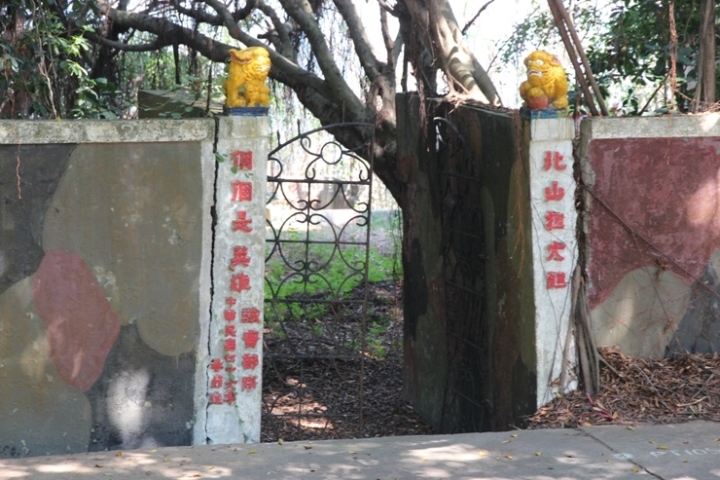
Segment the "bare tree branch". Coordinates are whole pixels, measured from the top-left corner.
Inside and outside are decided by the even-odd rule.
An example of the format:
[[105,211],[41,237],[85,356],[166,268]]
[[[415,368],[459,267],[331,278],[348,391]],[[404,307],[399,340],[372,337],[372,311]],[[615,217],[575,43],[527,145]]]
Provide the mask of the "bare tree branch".
[[395,49],[395,41],[391,38],[388,24],[387,11],[380,6],[379,13],[380,11],[381,30],[386,51],[387,51],[387,62],[390,64],[395,65],[395,59],[393,53]]
[[344,106],[350,118],[361,118],[364,108],[345,80],[337,65],[315,18],[311,7],[307,0],[279,0],[285,11],[295,20],[306,35],[319,66],[325,78],[325,86],[338,104]]
[[155,51],[170,45],[173,43],[164,41],[159,38],[150,43],[136,44],[128,44],[124,42],[114,41],[92,32],[87,32],[83,36],[91,41],[114,49],[131,52],[140,52]]
[[[223,19],[218,15],[213,15],[202,10],[183,7],[179,0],[171,0],[172,6],[177,12],[192,18],[201,23],[206,23],[210,25],[219,26],[224,25]],[[232,13],[231,15],[235,22],[238,22],[247,18],[258,5],[261,0],[248,0],[243,8]]]
[[[262,46],[269,50],[272,63],[270,77],[293,90],[302,105],[324,125],[332,123],[375,121],[374,132],[358,127],[348,127],[333,133],[338,141],[354,144],[361,138],[367,141],[371,133],[375,140],[374,162],[376,172],[396,198],[400,198],[402,181],[397,170],[395,101],[398,58],[404,49],[403,77],[410,59],[425,93],[434,93],[437,67],[442,65],[450,80],[475,96],[485,95],[492,103],[496,103],[497,95],[487,74],[464,45],[461,31],[446,0],[378,0],[384,54],[373,51],[366,19],[360,16],[355,0],[332,0],[338,15],[333,20],[341,18],[365,76],[370,80],[352,88],[342,72],[342,60],[331,48],[331,39],[324,36],[329,19],[322,16],[321,0],[146,0],[143,12],[130,12],[110,7],[118,4],[109,0],[85,0],[98,5],[104,21],[95,33],[87,35],[93,42],[118,51],[145,51],[183,44],[212,61],[225,62],[231,45],[215,40],[203,26],[226,28],[230,37],[245,46]],[[151,36],[144,43],[130,45],[125,34],[125,43],[118,41],[117,32],[143,32]],[[401,29],[394,40],[388,23],[390,14],[399,19]],[[319,66],[320,75],[299,66],[309,58]],[[252,14],[253,29],[244,26]],[[427,8],[436,6],[431,21]],[[476,17],[494,0],[486,1]],[[119,0],[129,5],[131,0]],[[434,60],[427,52],[435,53]]]
[[377,0],[381,8],[388,13],[396,17],[399,15],[395,7],[391,7],[387,2],[386,0]]
[[[106,15],[117,26],[136,29],[157,35],[164,42],[171,44],[175,42],[186,45],[196,50],[208,59],[218,62],[225,62],[228,57],[227,51],[231,46],[212,39],[195,30],[180,26],[164,18],[154,17],[144,14],[107,9]],[[270,74],[270,78],[278,78],[280,70],[285,74],[283,82],[294,88],[303,86],[321,92],[327,91],[326,82],[322,79],[298,66],[272,49],[269,49],[271,60],[273,64]],[[238,40],[248,46],[268,46],[237,28]],[[127,44],[122,49],[128,49]]]
[[333,0],[339,12],[347,24],[349,35],[352,40],[361,64],[367,76],[373,81],[377,80],[381,70],[385,66],[375,56],[372,51],[369,38],[367,36],[366,30],[362,25],[358,14],[352,1],[346,0]]
[[486,8],[496,0],[489,0],[482,6],[481,6],[477,13],[471,18],[461,30],[461,34],[464,36],[470,27],[477,19]]
[[490,104],[500,105],[499,95],[488,75],[471,52],[466,47],[451,8],[446,0],[402,0],[412,18],[414,27],[425,33],[419,36],[426,49],[433,54],[434,60],[440,64],[448,76],[448,80],[457,82],[469,96],[477,98],[485,97]]
[[258,2],[258,9],[266,15],[270,19],[275,30],[273,31],[269,31],[264,35],[271,39],[276,35],[278,38],[278,42],[273,42],[276,46],[276,50],[285,57],[295,60],[294,50],[290,38],[290,30],[273,9],[262,0]]

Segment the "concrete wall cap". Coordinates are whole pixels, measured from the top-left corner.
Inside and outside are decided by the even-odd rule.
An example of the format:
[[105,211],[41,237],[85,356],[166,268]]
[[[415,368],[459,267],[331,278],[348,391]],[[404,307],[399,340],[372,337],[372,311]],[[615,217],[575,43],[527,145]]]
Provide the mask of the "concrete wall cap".
[[575,135],[573,119],[568,118],[550,118],[546,119],[537,119],[530,122],[531,141],[558,140],[572,140]]
[[720,113],[711,113],[698,115],[671,115],[659,117],[625,117],[603,118],[586,118],[583,122],[583,136],[589,139],[616,138],[654,138],[685,137],[705,137],[720,136]]
[[0,121],[0,144],[40,144],[89,143],[110,143],[129,142],[133,143],[156,142],[174,142],[214,140],[215,121],[211,119],[163,120],[153,119],[151,120],[98,120],[26,121],[20,120]]

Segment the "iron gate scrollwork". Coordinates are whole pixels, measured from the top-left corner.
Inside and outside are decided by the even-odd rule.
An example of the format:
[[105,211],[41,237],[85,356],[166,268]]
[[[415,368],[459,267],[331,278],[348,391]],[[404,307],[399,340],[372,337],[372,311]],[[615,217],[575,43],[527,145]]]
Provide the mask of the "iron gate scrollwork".
[[343,399],[357,394],[362,400],[366,320],[366,294],[370,232],[373,141],[361,141],[349,148],[330,136],[343,128],[368,129],[367,138],[372,138],[373,124],[347,123],[323,127],[299,135],[279,145],[268,154],[268,173],[265,314],[265,338],[262,440],[313,438],[311,430],[322,429],[329,438],[339,421],[343,423],[343,430],[361,437],[363,426],[362,409],[344,407]]

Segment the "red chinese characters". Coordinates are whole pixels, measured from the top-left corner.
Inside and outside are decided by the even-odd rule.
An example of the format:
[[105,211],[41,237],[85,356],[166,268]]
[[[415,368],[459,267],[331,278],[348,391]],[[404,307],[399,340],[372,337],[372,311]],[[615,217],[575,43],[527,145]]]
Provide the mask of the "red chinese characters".
[[[556,175],[559,172],[563,172],[567,170],[568,165],[564,163],[564,157],[560,152],[552,151],[544,152],[542,170],[552,175]],[[547,254],[544,258],[546,262],[553,262],[554,265],[565,260],[565,254],[567,247],[565,243],[556,239],[552,239],[552,241],[546,245]],[[547,232],[560,231],[565,230],[565,217],[564,213],[553,210],[547,210],[544,215],[544,227]],[[565,199],[565,189],[561,187],[558,181],[551,178],[548,186],[544,188],[544,200],[549,203],[559,202]],[[557,271],[549,271],[545,273],[546,281],[546,287],[548,290],[557,289],[563,289],[568,287],[566,273]]]
[[259,358],[257,354],[243,354],[242,364],[243,368],[247,370],[254,370],[259,364]]
[[548,256],[546,257],[546,261],[563,261],[564,257],[562,256],[561,251],[565,250],[566,247],[564,243],[557,241],[553,241],[547,248],[549,252]]
[[216,358],[211,361],[210,367],[214,372],[218,372],[222,370],[223,369],[223,365],[221,361],[221,360]]
[[225,338],[224,344],[224,348],[226,352],[232,352],[236,351],[237,346],[236,345],[236,340],[233,338]]
[[255,330],[249,330],[243,333],[243,340],[245,348],[252,349],[256,348],[259,341],[259,331]]
[[260,311],[256,308],[243,308],[241,311],[241,323],[259,323],[260,319]]
[[557,181],[552,181],[550,187],[545,188],[545,197],[546,201],[558,201],[564,199],[565,189],[560,187]]
[[250,290],[250,278],[247,274],[243,273],[238,273],[240,274],[233,275],[231,279],[230,288],[232,291],[240,293],[246,290]]
[[252,170],[253,166],[253,151],[235,151],[231,153],[234,168],[238,170]]
[[231,183],[232,189],[232,201],[236,202],[245,201],[251,201],[253,193],[252,183],[247,181],[236,181]]
[[223,363],[218,357],[211,360],[209,367],[214,373],[210,374],[209,389],[210,389],[209,396],[209,405],[221,405],[223,402],[223,394],[219,391],[226,383],[226,381],[222,371],[225,370]]
[[248,251],[247,247],[243,246],[234,246],[233,249],[233,256],[230,262],[230,269],[234,271],[234,268],[239,266],[248,267],[251,259],[248,255]]
[[224,399],[225,403],[230,404],[235,404],[237,398],[236,395],[235,391],[231,388],[230,388],[225,391]]
[[241,231],[246,233],[250,233],[253,229],[249,226],[252,222],[252,219],[247,218],[247,211],[238,211],[237,214],[237,219],[232,222],[232,231]]
[[568,285],[566,279],[565,272],[547,272],[546,283],[548,289],[565,289]]
[[546,230],[550,231],[555,230],[562,230],[565,228],[564,221],[564,214],[559,212],[549,211],[545,215],[545,226]]
[[248,376],[242,377],[241,382],[241,387],[243,391],[250,391],[254,390],[257,386],[257,376],[253,375],[254,376]]
[[567,169],[567,165],[563,164],[564,156],[558,152],[549,152],[545,152],[543,170],[548,171],[552,169],[559,171],[563,171]]
[[217,388],[221,388],[223,386],[224,380],[222,375],[217,374],[212,376],[210,384],[210,388],[217,389]]
[[219,358],[212,358],[209,370],[209,401],[211,405],[236,404],[242,392],[252,392],[257,388],[258,375],[247,375],[257,370],[261,362],[259,352],[261,332],[254,324],[261,324],[261,311],[245,303],[249,297],[246,292],[251,291],[254,282],[248,269],[253,261],[250,254],[251,248],[244,242],[243,235],[253,234],[253,205],[246,206],[240,202],[254,202],[254,192],[252,180],[254,161],[252,151],[237,150],[230,153],[232,164],[230,172],[236,176],[229,181],[231,202],[224,205],[228,214],[223,213],[221,218],[230,218],[222,227],[233,234],[234,238],[240,238],[237,243],[223,246],[224,251],[216,258],[226,258],[228,273],[228,294],[225,299],[221,318],[222,326],[217,330],[220,340],[218,347],[222,349]]

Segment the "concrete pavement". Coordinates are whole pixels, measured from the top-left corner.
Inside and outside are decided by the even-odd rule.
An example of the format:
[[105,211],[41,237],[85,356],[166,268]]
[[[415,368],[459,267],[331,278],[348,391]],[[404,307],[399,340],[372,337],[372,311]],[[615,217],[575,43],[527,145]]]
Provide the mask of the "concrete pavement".
[[259,479],[348,480],[473,479],[502,480],[511,479],[546,480],[633,479],[639,477],[669,480],[705,480],[720,479],[720,423],[697,421],[675,425],[605,426],[558,430],[543,430],[427,436],[393,437],[353,440],[267,444],[218,445],[93,453],[0,460],[0,479],[33,479],[46,480],[123,478],[142,479]]

